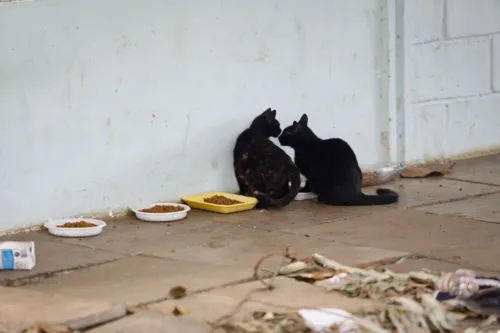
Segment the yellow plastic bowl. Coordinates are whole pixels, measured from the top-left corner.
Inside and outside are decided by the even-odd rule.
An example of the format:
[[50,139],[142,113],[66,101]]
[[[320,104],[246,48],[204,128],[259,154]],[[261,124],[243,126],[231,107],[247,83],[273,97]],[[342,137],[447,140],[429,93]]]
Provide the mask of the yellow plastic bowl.
[[[222,192],[210,192],[212,193],[207,193],[182,197],[181,199],[186,203],[192,208],[209,211],[225,214],[244,211],[250,210],[254,208],[258,202],[256,198],[239,195],[230,193]],[[237,200],[243,203],[232,205],[223,205],[215,204],[204,202],[204,198],[211,197],[215,195],[220,195],[230,199]]]

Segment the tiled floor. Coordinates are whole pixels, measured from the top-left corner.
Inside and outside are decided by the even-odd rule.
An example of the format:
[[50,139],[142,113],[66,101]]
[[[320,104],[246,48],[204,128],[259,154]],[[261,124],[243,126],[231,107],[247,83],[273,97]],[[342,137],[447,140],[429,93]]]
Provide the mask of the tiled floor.
[[[231,310],[251,288],[258,288],[258,283],[250,282],[254,264],[263,254],[287,248],[308,255],[316,252],[346,264],[353,265],[416,254],[422,259],[408,260],[401,264],[391,264],[390,268],[397,271],[424,268],[451,270],[461,267],[468,267],[490,275],[500,274],[500,265],[496,259],[500,244],[500,155],[458,162],[454,172],[443,178],[400,180],[387,186],[401,193],[401,203],[382,207],[330,207],[311,202],[296,202],[282,210],[254,211],[229,215],[192,211],[186,221],[167,224],[144,223],[129,217],[111,220],[101,236],[85,239],[64,239],[52,237],[45,232],[33,232],[3,238],[11,240],[32,240],[36,242],[37,266],[33,271],[0,272],[0,283],[13,287],[3,287],[0,293],[0,328],[15,330],[38,321],[66,322],[77,329],[124,315],[125,306],[154,302],[153,310],[131,315],[91,329],[93,333],[122,332],[162,332],[165,326],[182,328],[183,332],[203,332],[209,329],[207,322]],[[338,307],[351,308],[368,304],[324,293],[316,288],[285,278],[279,278],[275,292],[262,293],[246,305],[246,310],[268,307],[326,306],[330,299]],[[192,293],[181,301],[168,299],[168,290],[175,285],[183,285]],[[190,312],[181,318],[169,314],[176,305],[188,308]]]

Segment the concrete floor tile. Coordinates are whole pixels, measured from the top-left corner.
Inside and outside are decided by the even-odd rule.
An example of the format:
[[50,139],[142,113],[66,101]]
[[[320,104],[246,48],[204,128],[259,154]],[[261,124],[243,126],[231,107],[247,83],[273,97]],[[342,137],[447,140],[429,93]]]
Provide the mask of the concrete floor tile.
[[72,269],[79,267],[98,264],[118,259],[123,257],[122,255],[107,251],[98,250],[75,245],[52,241],[40,232],[23,234],[22,237],[16,236],[10,236],[9,240],[35,240],[36,265],[31,271],[0,271],[0,284],[8,282],[9,280],[24,279],[60,271]]
[[302,308],[311,308],[330,307],[334,304],[336,308],[340,308],[350,311],[358,310],[362,307],[369,308],[373,306],[372,300],[349,298],[338,293],[328,292],[320,287],[280,276],[274,282],[275,290],[266,290],[259,281],[214,290],[207,292],[189,296],[178,300],[170,300],[151,306],[151,310],[169,313],[176,307],[186,308],[189,312],[186,316],[198,320],[213,321],[233,311],[240,302],[247,297],[248,301],[235,316],[246,316],[251,311],[267,310],[292,311]]
[[[467,219],[449,216],[436,215],[409,209],[398,209],[337,222],[301,229],[294,229],[295,233],[307,233],[312,237],[352,244],[357,244],[422,254],[432,254],[445,259],[453,259],[453,250],[459,257],[469,246],[480,242],[485,254],[497,248],[500,250],[500,244],[496,241],[500,232],[500,225],[489,223],[482,223]],[[481,267],[485,269],[496,270],[500,269],[500,263],[491,267],[487,266]],[[465,258],[472,257],[465,252]],[[342,261],[339,257],[337,260]]]
[[146,243],[150,240],[154,239],[166,243],[166,239],[170,236],[190,232],[202,228],[209,228],[216,223],[212,222],[209,214],[200,211],[192,210],[186,219],[168,223],[154,223],[137,220],[135,217],[126,216],[106,221],[108,225],[102,234],[96,237],[76,239],[68,238],[60,239],[62,242],[82,245],[94,248],[113,250],[118,253],[131,254],[135,254],[141,252],[141,244]]
[[304,200],[306,201],[293,202],[288,206],[282,209],[258,210],[249,211],[236,214],[222,215],[219,214],[213,215],[213,220],[219,222],[243,226],[272,231],[278,230],[285,231],[289,231],[295,228],[306,227],[348,218],[356,216],[361,216],[386,210],[388,206],[337,207],[320,204],[315,200]]
[[[498,244],[498,236],[499,232],[497,231],[496,241],[489,241],[482,238],[476,239],[475,241],[465,242],[459,245],[453,246],[446,248],[430,251],[430,255],[441,259],[455,262],[462,267],[469,268],[480,271],[487,271],[500,272],[500,264],[497,255],[500,251],[500,244]],[[494,275],[499,275],[498,273]]]
[[416,209],[436,214],[442,214],[451,215],[469,218],[480,221],[500,223],[500,194],[492,194],[490,195],[453,202],[435,205],[420,207]]
[[[398,179],[397,181],[386,184],[380,187],[392,189],[400,194],[400,200],[398,204],[394,205],[387,205],[386,207],[394,208],[411,207],[458,199],[481,194],[499,192],[500,188],[495,186],[484,185],[446,179],[439,177],[432,177],[423,179]],[[374,193],[377,187],[371,187],[363,190],[366,194]]]
[[489,184],[500,185],[500,154],[493,155],[470,159],[457,161],[457,163],[454,169],[446,178],[456,179]]
[[123,316],[126,311],[125,306],[118,305],[103,301],[92,301],[75,298],[70,298],[52,293],[47,293],[19,288],[4,287],[0,287],[0,326],[17,332],[21,329],[39,322],[54,323],[62,323],[77,329],[89,326]]
[[182,249],[201,245],[210,247],[215,242],[223,242],[227,240],[245,238],[263,234],[268,232],[251,228],[234,226],[222,223],[214,222],[210,224],[184,233],[177,234],[168,232],[163,233],[164,229],[160,229],[155,233],[141,234],[135,237],[131,240],[125,240],[115,239],[95,245],[97,248],[125,254],[136,254],[140,253],[153,255],[163,257],[173,258],[173,253]]
[[163,333],[167,332],[200,333],[207,333],[212,331],[208,324],[201,321],[194,320],[187,316],[180,316],[176,317],[172,315],[168,315],[161,313],[144,311],[95,328],[85,332],[90,333]]
[[124,303],[128,305],[135,305],[140,303],[154,301],[167,296],[170,288],[180,285],[184,286],[189,292],[222,285],[226,283],[237,281],[252,277],[253,273],[251,266],[244,268],[220,267],[204,264],[196,264],[165,259],[137,256],[135,257],[127,258],[91,268],[79,270],[47,279],[35,284],[23,286],[27,289],[58,293],[63,296],[103,300],[116,303]]
[[[357,264],[371,262],[390,257],[406,256],[407,252],[362,246],[354,246],[343,244],[339,244],[326,240],[320,240],[309,236],[307,227],[302,234],[290,234],[279,232],[257,232],[244,238],[239,237],[234,239],[214,237],[203,244],[180,248],[173,253],[160,251],[152,254],[169,257],[179,260],[208,263],[216,265],[229,265],[235,267],[252,267],[260,257],[270,252],[283,251],[288,248],[293,252],[297,252],[307,256],[317,252],[327,256],[333,256],[348,264]],[[274,268],[277,264],[270,260],[269,265]]]

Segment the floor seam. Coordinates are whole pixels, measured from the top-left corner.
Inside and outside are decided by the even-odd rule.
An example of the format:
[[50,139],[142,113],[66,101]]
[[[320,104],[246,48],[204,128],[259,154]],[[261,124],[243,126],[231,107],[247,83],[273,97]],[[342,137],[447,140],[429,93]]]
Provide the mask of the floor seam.
[[116,258],[97,263],[86,264],[80,265],[74,267],[56,270],[47,272],[37,273],[33,275],[18,278],[10,279],[6,279],[1,282],[0,281],[0,285],[4,286],[13,287],[18,287],[28,285],[34,285],[39,283],[47,279],[67,273],[85,269],[99,266],[103,265],[117,261],[122,260],[131,256],[122,256],[124,257]]
[[500,223],[498,222],[488,221],[475,218],[467,217],[469,216],[461,215],[444,213],[427,212],[426,210],[426,213],[439,216],[444,216],[460,218],[466,219],[471,221],[472,222],[484,223],[491,224],[495,225],[500,226]]
[[496,194],[500,193],[500,190],[499,190],[491,192],[478,194],[474,195],[468,195],[464,197],[456,198],[452,199],[440,200],[430,203],[425,203],[406,207],[411,209],[429,206],[432,206],[446,203],[450,203],[467,200],[484,197],[485,196]]
[[500,187],[500,185],[499,184],[495,184],[478,181],[462,179],[451,177],[445,176],[444,179],[452,180],[457,181],[468,183],[476,184],[481,185],[485,185],[489,186]]

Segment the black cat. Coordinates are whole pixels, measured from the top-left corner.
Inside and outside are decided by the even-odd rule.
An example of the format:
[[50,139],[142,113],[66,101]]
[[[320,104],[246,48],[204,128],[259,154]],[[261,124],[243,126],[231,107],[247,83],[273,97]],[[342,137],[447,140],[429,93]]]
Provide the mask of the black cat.
[[253,120],[250,126],[238,136],[233,152],[234,168],[240,190],[240,194],[255,197],[259,200],[258,208],[281,207],[288,205],[297,195],[300,185],[300,173],[290,157],[280,148],[270,141],[268,137],[278,137],[281,132],[280,124],[276,118],[276,110],[267,109]]
[[332,205],[380,205],[394,203],[400,199],[398,193],[388,189],[377,189],[377,195],[366,195],[362,193],[362,173],[355,154],[347,142],[339,138],[335,138],[323,140],[316,136],[312,130],[307,126],[308,118],[304,113],[297,124],[295,120],[292,125],[284,129],[279,138],[280,143],[284,146],[291,146],[295,151],[295,162],[300,171],[307,179],[305,188],[300,190],[306,192],[310,191],[318,194],[318,201]]

